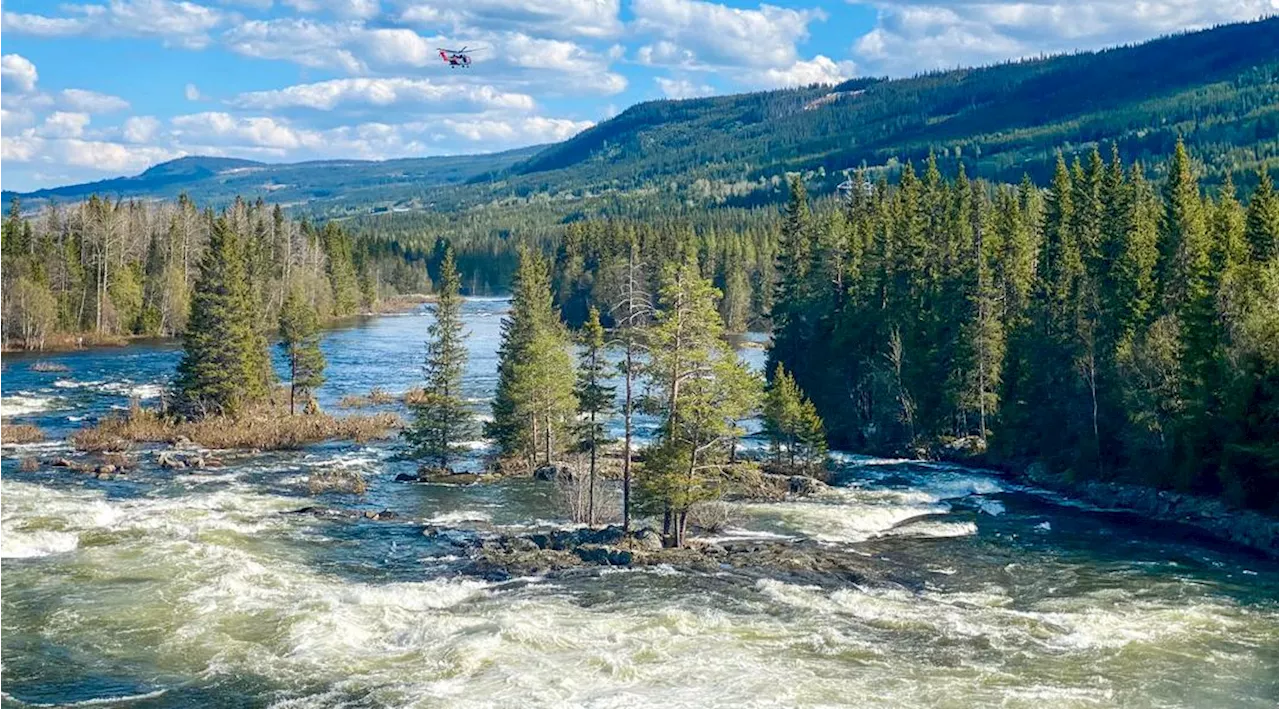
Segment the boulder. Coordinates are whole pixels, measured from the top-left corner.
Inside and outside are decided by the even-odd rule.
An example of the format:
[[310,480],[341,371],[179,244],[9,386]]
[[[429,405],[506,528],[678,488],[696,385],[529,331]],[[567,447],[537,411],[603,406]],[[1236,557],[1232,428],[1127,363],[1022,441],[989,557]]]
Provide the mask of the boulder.
[[639,551],[657,552],[663,550],[663,542],[660,534],[654,530],[648,528],[644,528],[632,532],[628,539],[628,546]]
[[417,474],[404,473],[400,473],[395,476],[394,481],[399,482],[418,482],[419,478]]
[[567,466],[554,464],[550,464],[539,467],[534,470],[533,476],[535,480],[546,481],[554,481],[562,477],[569,479],[573,479],[573,471]]
[[117,469],[115,465],[108,464],[98,465],[95,471],[99,476],[104,475],[110,475],[116,472]]
[[793,475],[788,478],[788,490],[791,494],[804,495],[814,494],[822,491],[827,485],[811,477],[800,475]]

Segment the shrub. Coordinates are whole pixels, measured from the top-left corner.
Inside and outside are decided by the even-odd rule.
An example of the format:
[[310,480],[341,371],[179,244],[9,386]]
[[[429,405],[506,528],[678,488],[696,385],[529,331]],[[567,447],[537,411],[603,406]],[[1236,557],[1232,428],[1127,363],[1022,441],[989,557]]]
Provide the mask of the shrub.
[[17,444],[38,442],[44,440],[44,433],[37,426],[26,424],[4,424],[0,426],[0,442],[7,444]]
[[308,489],[311,495],[315,495],[327,492],[335,492],[362,495],[367,491],[367,485],[365,479],[358,471],[329,469],[314,471],[308,476]]
[[690,508],[688,514],[688,523],[693,526],[709,533],[719,533],[738,520],[738,513],[736,508],[730,503],[720,500],[708,500],[694,503]]
[[96,426],[78,431],[71,438],[76,448],[83,451],[125,451],[131,442],[174,443],[186,438],[208,448],[275,450],[297,448],[310,443],[339,439],[361,442],[389,437],[403,425],[398,416],[388,413],[340,417],[325,414],[289,415],[277,406],[265,405],[234,416],[212,416],[195,420],[186,420],[164,416],[154,411],[134,407],[128,414],[105,419]]

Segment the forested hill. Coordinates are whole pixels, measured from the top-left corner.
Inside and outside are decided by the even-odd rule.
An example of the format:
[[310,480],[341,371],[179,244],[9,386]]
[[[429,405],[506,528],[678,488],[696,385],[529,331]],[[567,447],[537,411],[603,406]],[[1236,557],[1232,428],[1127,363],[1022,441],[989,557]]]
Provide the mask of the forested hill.
[[932,149],[946,171],[959,155],[973,175],[1016,183],[1026,171],[1039,183],[1051,174],[1056,149],[1072,153],[1092,144],[1117,142],[1123,155],[1143,161],[1169,155],[1180,132],[1193,155],[1209,166],[1211,182],[1230,170],[1239,183],[1250,179],[1260,162],[1276,163],[1277,18],[1156,39],[1140,45],[936,73],[900,80],[857,79],[843,85],[640,104],[516,166],[517,183],[547,188],[632,187],[679,175],[685,183],[703,178],[700,189],[725,196],[743,192],[745,184],[789,171],[823,171],[838,182],[837,172],[863,164],[872,167],[923,159]]
[[900,80],[856,79],[834,87],[821,86],[697,99],[644,102],[562,143],[487,155],[422,158],[376,162],[349,160],[278,165],[194,156],[156,166],[140,175],[19,195],[28,206],[34,198],[81,199],[91,194],[169,199],[184,191],[202,204],[224,204],[241,194],[330,216],[427,210],[449,212],[470,207],[520,203],[541,196],[556,196],[561,204],[604,193],[633,202],[752,206],[785,200],[784,172],[802,171],[817,194],[830,194],[848,169],[863,165],[893,174],[907,160],[919,161],[934,151],[940,168],[949,175],[961,160],[971,174],[1002,182],[1018,182],[1025,172],[1042,185],[1051,173],[1056,151],[1084,155],[1096,145],[1117,144],[1125,158],[1146,162],[1158,177],[1179,133],[1211,185],[1230,172],[1238,185],[1250,187],[1260,165],[1276,170],[1277,19],[1271,18],[1161,38],[1139,45],[935,73]]
[[461,183],[501,171],[537,153],[544,146],[533,146],[492,154],[399,159],[383,161],[351,160],[312,161],[289,164],[270,164],[248,160],[203,156],[190,156],[158,164],[136,176],[116,178],[25,193],[4,192],[3,199],[7,204],[15,195],[29,206],[45,200],[74,201],[94,195],[129,198],[172,199],[183,193],[204,204],[223,206],[230,204],[238,196],[260,196],[272,202],[288,205],[322,202],[341,196],[345,203],[362,205],[367,208],[399,198],[407,206],[413,204],[413,196],[428,188]]

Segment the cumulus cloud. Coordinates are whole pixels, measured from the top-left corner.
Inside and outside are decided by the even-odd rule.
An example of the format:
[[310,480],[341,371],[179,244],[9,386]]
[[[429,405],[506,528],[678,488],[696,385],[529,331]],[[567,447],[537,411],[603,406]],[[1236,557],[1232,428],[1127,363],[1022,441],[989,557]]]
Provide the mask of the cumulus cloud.
[[0,57],[0,89],[6,92],[23,93],[34,93],[39,74],[34,64],[23,56],[16,54],[9,54]]
[[229,49],[242,55],[255,58],[291,61],[305,67],[338,69],[351,73],[360,73],[366,70],[365,64],[348,49],[343,48],[360,30],[359,25],[330,25],[306,19],[249,20],[224,34],[223,40]]
[[90,123],[90,116],[85,113],[56,111],[45,118],[37,133],[40,137],[57,138],[73,138],[83,136],[84,128]]
[[70,110],[88,113],[107,113],[124,110],[130,107],[129,102],[120,97],[88,90],[71,88],[60,91],[58,103]]
[[283,89],[243,93],[231,102],[237,107],[270,110],[301,107],[328,111],[343,105],[362,105],[382,107],[405,104],[441,105],[456,109],[503,109],[526,111],[534,108],[534,99],[526,94],[500,91],[491,86],[434,83],[427,79],[395,78],[348,78],[290,86]]
[[160,39],[166,43],[193,49],[203,48],[210,43],[209,31],[224,23],[227,18],[221,11],[190,2],[167,0],[110,0],[109,4],[63,5],[58,8],[66,14],[58,16],[4,12],[0,24],[4,30],[22,34],[46,37],[64,37],[85,35],[107,37],[152,37]]
[[122,135],[125,142],[136,144],[144,144],[153,140],[162,126],[159,120],[151,116],[134,116],[127,119],[122,126]]
[[493,39],[498,46],[498,61],[518,68],[540,72],[573,75],[572,90],[576,92],[586,91],[606,95],[620,93],[628,86],[625,77],[609,70],[610,61],[617,56],[612,48],[607,56],[593,52],[571,41],[535,38],[522,33],[511,33]]
[[818,84],[836,84],[855,75],[856,69],[854,62],[846,61],[837,62],[823,55],[817,55],[811,60],[797,60],[791,66],[782,68],[769,68],[755,72],[751,76],[751,83],[763,88],[772,88]]
[[879,4],[877,27],[855,41],[851,50],[876,73],[905,75],[927,70],[981,64],[1048,53],[1100,47],[1144,40],[1159,34],[1205,27],[1220,23],[1247,20],[1274,13],[1270,0],[1237,0],[1221,3],[1207,3],[1196,0],[1147,0],[1131,3],[1090,0],[1030,0],[1010,3],[933,0],[883,0]]
[[184,97],[189,101],[199,101],[205,98],[197,86],[193,83],[187,83],[184,88]]
[[342,18],[361,19],[369,19],[377,16],[381,10],[379,0],[283,0],[284,4],[302,12],[328,12]]
[[707,84],[698,85],[686,79],[677,79],[662,77],[655,77],[655,81],[666,98],[673,99],[683,99],[709,95],[715,93],[715,89]]
[[740,9],[701,0],[634,0],[632,5],[637,31],[664,39],[667,45],[652,45],[647,55],[650,63],[668,63],[673,52],[688,51],[691,61],[720,66],[754,66],[789,65],[797,58],[796,44],[808,37],[808,23],[826,18],[820,10],[794,10],[763,4],[756,9]]
[[578,121],[536,116],[507,120],[449,120],[444,123],[453,133],[469,140],[513,144],[520,144],[562,141],[594,125],[593,121]]
[[453,0],[419,0],[404,10],[400,19],[418,26],[434,28],[444,25],[452,27],[455,34],[463,34],[477,30],[507,30],[559,37],[578,37],[605,38],[619,35],[623,28],[619,18],[620,0],[472,0],[468,2],[457,2]]
[[0,108],[0,132],[7,134],[12,134],[30,126],[34,123],[35,117],[31,111],[25,110],[17,110],[6,108]]
[[266,116],[242,117],[223,112],[203,112],[174,117],[171,121],[174,136],[186,143],[195,143],[266,148],[284,151],[317,146],[321,140],[320,132],[294,128],[286,120]]

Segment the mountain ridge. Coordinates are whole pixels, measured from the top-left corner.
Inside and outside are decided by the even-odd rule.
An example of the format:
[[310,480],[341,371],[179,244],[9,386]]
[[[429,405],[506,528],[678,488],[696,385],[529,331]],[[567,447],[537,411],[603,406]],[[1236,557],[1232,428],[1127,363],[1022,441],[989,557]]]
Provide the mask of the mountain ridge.
[[152,167],[138,176],[15,194],[24,200],[74,197],[119,190],[117,196],[164,198],[186,189],[219,204],[240,193],[333,215],[422,208],[455,209],[541,194],[573,197],[667,186],[684,198],[748,206],[778,198],[770,183],[785,172],[803,171],[823,189],[832,189],[850,167],[893,171],[903,162],[935,154],[942,169],[953,170],[963,161],[969,174],[1004,181],[1046,177],[1058,151],[1074,155],[1094,145],[1115,144],[1128,159],[1160,161],[1180,135],[1208,171],[1206,183],[1220,182],[1227,174],[1246,184],[1259,165],[1275,170],[1277,60],[1273,43],[1280,25],[1275,16],[1121,46],[928,73],[901,79],[858,77],[833,86],[812,86],[690,99],[645,101],[562,142],[489,154],[366,161],[344,159],[275,164],[239,161],[255,169],[241,175],[209,169],[236,159],[190,156]]

